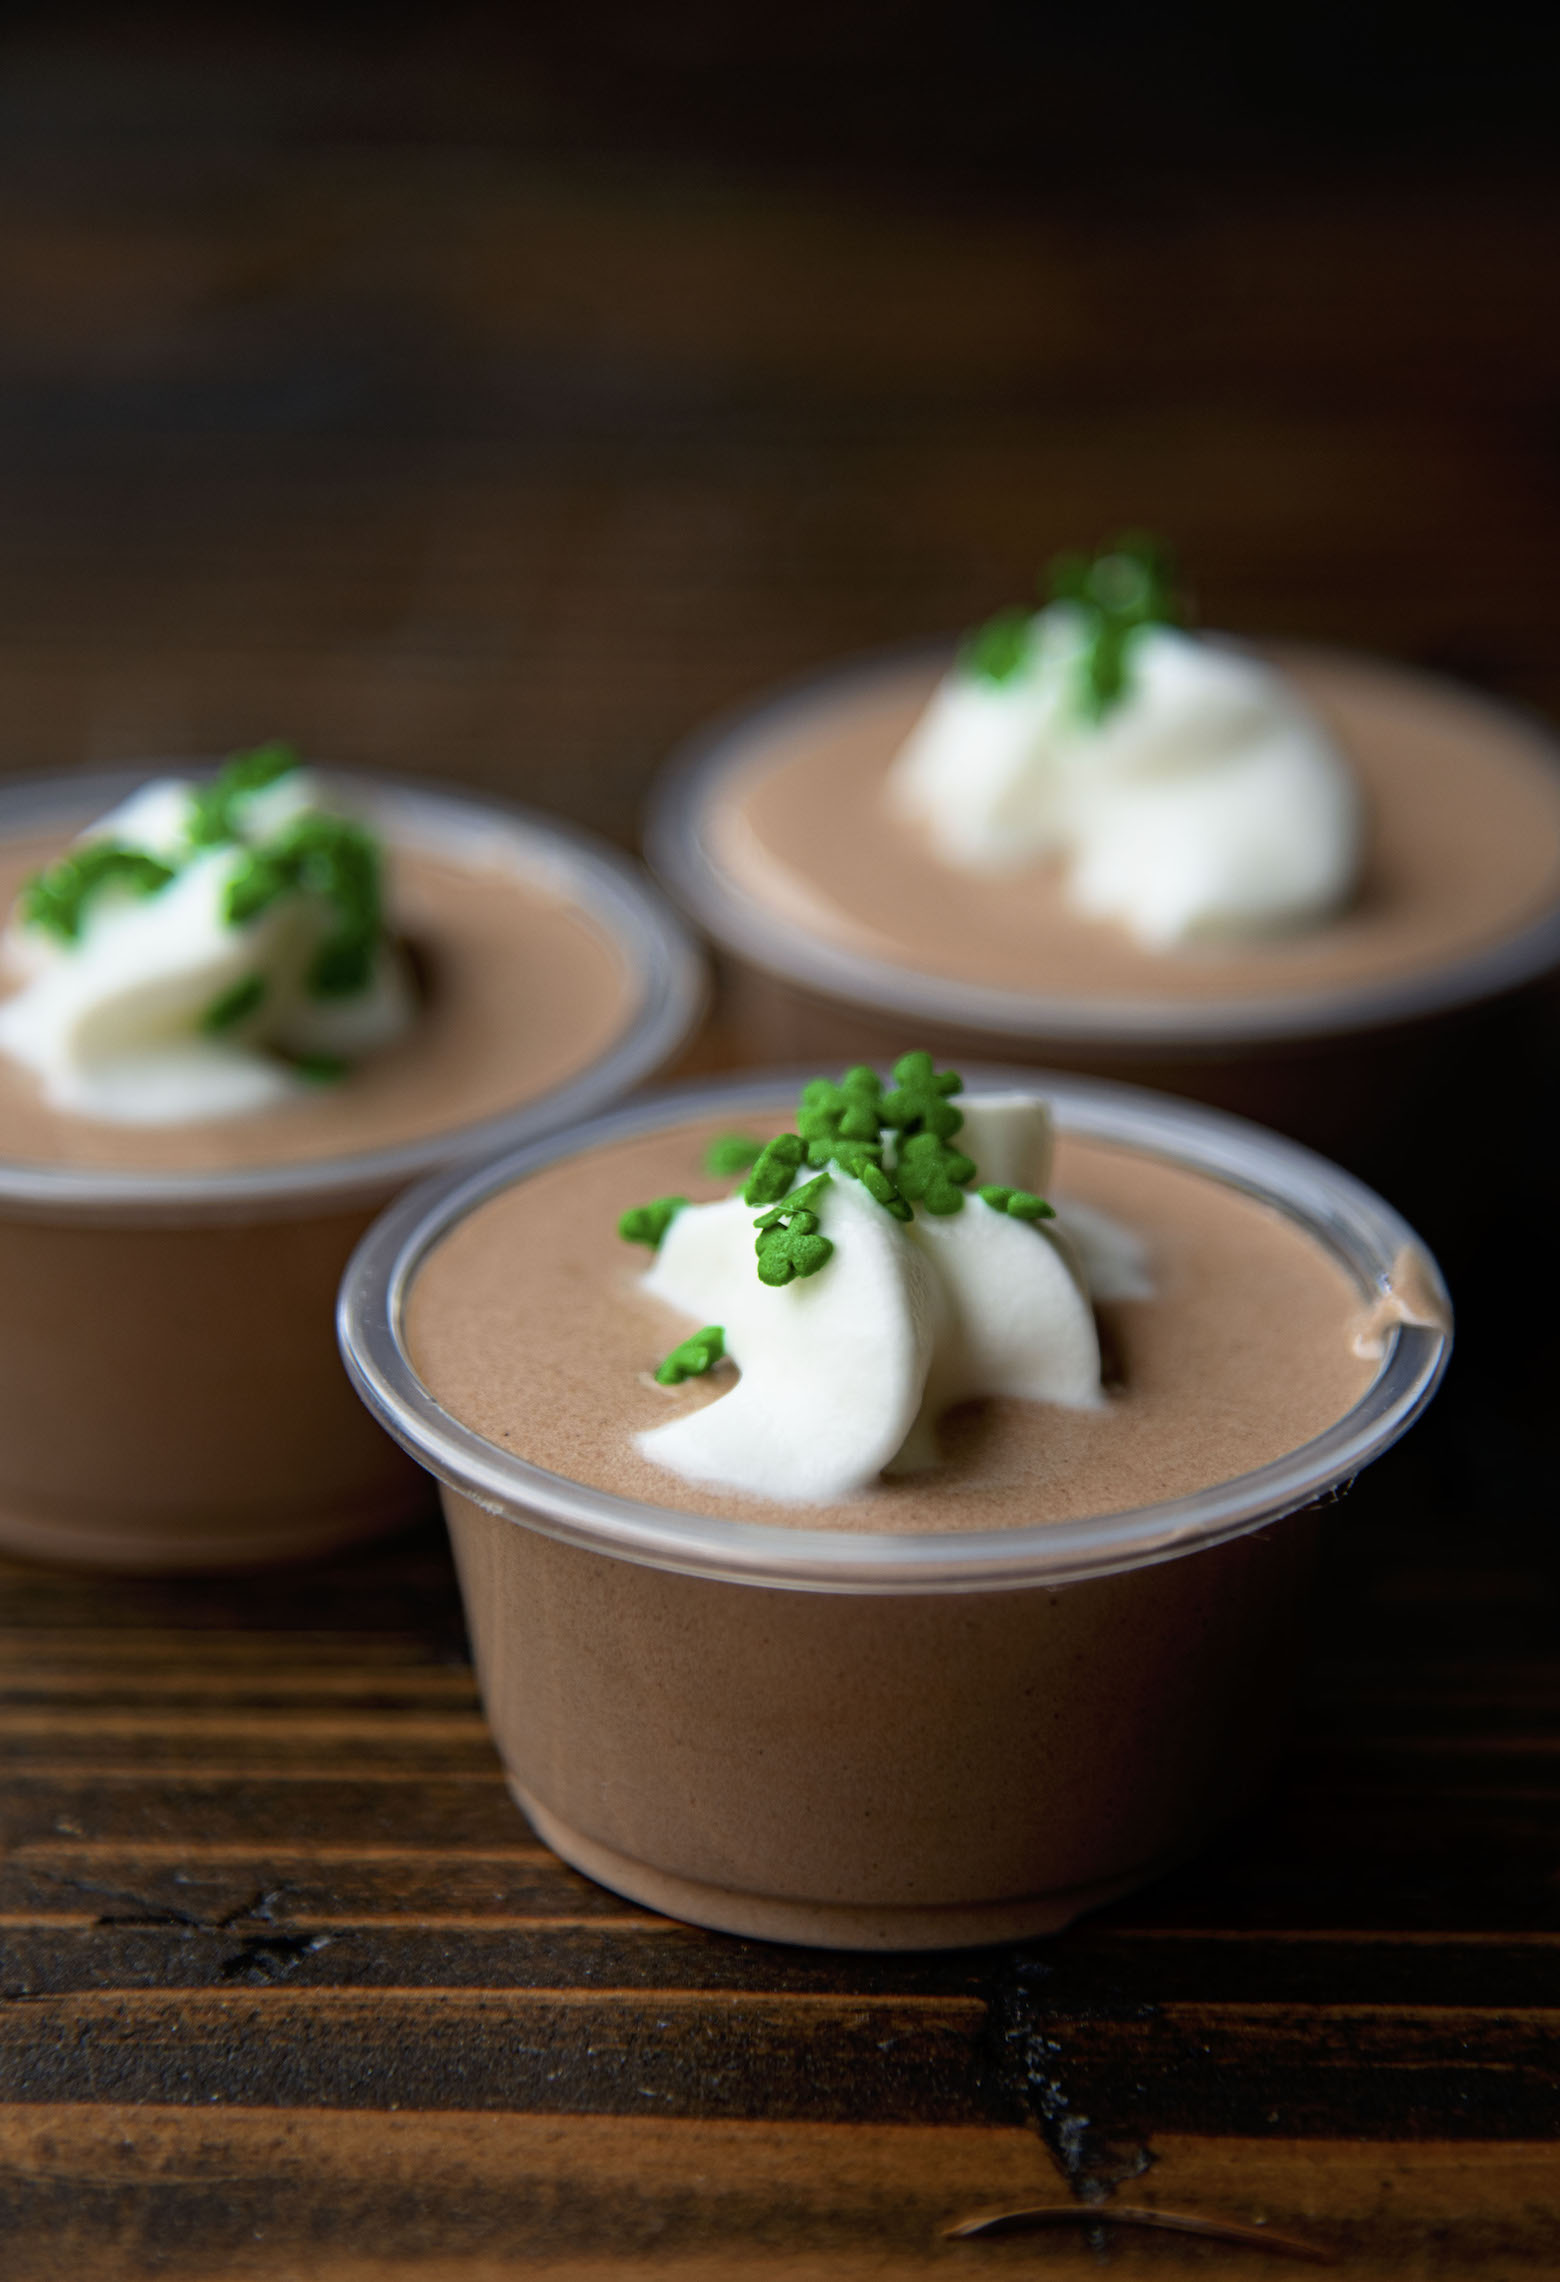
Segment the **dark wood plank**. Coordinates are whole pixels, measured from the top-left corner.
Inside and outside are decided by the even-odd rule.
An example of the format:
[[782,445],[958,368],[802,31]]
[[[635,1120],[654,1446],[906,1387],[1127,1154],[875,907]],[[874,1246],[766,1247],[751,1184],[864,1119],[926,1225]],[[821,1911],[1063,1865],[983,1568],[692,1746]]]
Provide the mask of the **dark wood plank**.
[[8,2098],[221,2101],[261,2106],[519,2108],[532,2111],[904,2121],[979,2121],[988,2112],[974,2085],[986,2008],[975,1998],[708,1995],[698,1991],[396,1989],[249,1989],[229,1994],[126,1990],[59,1999],[20,1998],[0,2009],[0,2095]]
[[[0,2108],[0,2214],[7,2222],[8,2272],[27,2282],[50,2282],[109,2256],[162,2261],[171,2235],[187,2223],[225,2275],[306,2271],[314,2282],[357,2282],[369,2273],[544,2273],[870,2275],[911,2271],[1096,2274],[1107,2243],[1113,2273],[1213,2271],[1247,2282],[1287,2271],[1283,2248],[1314,2249],[1362,2278],[1473,2271],[1479,2258],[1506,2276],[1544,2276],[1560,2254],[1560,2159],[1553,2146],[1163,2139],[1152,2167],[1130,2183],[1128,2211],[1171,2216],[1209,2231],[1177,2240],[1111,2221],[1112,2207],[1073,2203],[1025,2132],[957,2127],[736,2123],[472,2113],[130,2108],[102,2104]],[[1071,2224],[979,2243],[951,2243],[947,2229],[997,2211],[1036,2212]],[[1218,2235],[1222,2225],[1268,2234],[1271,2247],[1249,2249]]]

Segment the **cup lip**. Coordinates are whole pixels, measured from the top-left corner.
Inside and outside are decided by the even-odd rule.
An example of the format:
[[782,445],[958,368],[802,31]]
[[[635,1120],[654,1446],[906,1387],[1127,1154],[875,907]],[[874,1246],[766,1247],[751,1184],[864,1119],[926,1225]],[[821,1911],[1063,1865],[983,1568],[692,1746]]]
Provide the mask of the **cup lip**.
[[1062,1131],[1123,1144],[1212,1176],[1278,1210],[1322,1245],[1358,1281],[1363,1309],[1386,1292],[1394,1261],[1411,1249],[1446,1311],[1445,1326],[1397,1325],[1373,1381],[1352,1408],[1319,1436],[1263,1467],[1187,1496],[1078,1521],[965,1533],[862,1533],[694,1515],[579,1484],[498,1447],[445,1411],[416,1373],[403,1337],[404,1307],[418,1269],[447,1233],[490,1198],[547,1166],[591,1148],[707,1117],[786,1116],[807,1070],[779,1070],[661,1088],[633,1104],[414,1189],[383,1214],[357,1247],[341,1285],[337,1332],[346,1367],[363,1401],[406,1450],[444,1483],[491,1513],[568,1543],[651,1567],[727,1582],[819,1591],[900,1594],[1062,1585],[1162,1562],[1247,1533],[1336,1494],[1407,1429],[1435,1392],[1451,1351],[1450,1306],[1437,1264],[1403,1218],[1362,1182],[1314,1153],[1243,1120],[1131,1086],[1009,1067],[967,1067],[968,1089],[1042,1091]]
[[[383,1197],[439,1168],[524,1143],[557,1126],[576,1123],[634,1088],[669,1060],[702,1014],[708,989],[704,961],[683,921],[639,864],[586,831],[508,800],[426,782],[322,766],[319,773],[344,797],[408,840],[504,846],[519,868],[579,906],[609,938],[639,990],[605,1055],[563,1083],[510,1108],[427,1135],[341,1155],[207,1171],[116,1170],[0,1157],[0,1210],[176,1219],[323,1210]],[[0,835],[8,837],[107,809],[157,775],[209,776],[214,763],[182,758],[28,778],[0,786]]]
[[[922,665],[947,667],[958,645],[947,639],[892,645],[790,680],[755,701],[724,714],[675,748],[651,788],[644,837],[647,862],[669,892],[721,949],[785,981],[892,1018],[989,1034],[995,1047],[1020,1042],[1137,1050],[1149,1056],[1306,1042],[1427,1019],[1506,994],[1560,966],[1560,899],[1507,935],[1414,973],[1358,986],[1344,984],[1265,997],[1184,1002],[1122,997],[1072,998],[925,973],[812,933],[745,890],[725,871],[711,845],[707,828],[715,793],[750,757],[755,743]],[[1524,729],[1560,774],[1560,743],[1537,715],[1435,674],[1336,646],[1293,642],[1261,644],[1206,631],[1203,638],[1242,654],[1302,658],[1368,668]]]

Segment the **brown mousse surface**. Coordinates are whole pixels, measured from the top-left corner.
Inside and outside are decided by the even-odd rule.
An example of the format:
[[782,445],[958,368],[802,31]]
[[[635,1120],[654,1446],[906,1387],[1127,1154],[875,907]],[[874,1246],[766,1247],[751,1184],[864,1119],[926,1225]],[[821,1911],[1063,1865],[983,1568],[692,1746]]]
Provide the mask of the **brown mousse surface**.
[[1308,931],[1255,943],[1160,953],[1141,948],[1121,926],[1080,917],[1068,903],[1057,864],[1029,864],[1009,873],[967,872],[942,861],[917,825],[894,817],[884,790],[889,768],[939,678],[937,664],[906,664],[821,701],[787,723],[754,729],[750,750],[723,781],[706,818],[707,845],[728,876],[759,903],[808,931],[880,961],[988,987],[1089,999],[1185,1002],[1327,992],[1392,981],[1451,963],[1513,934],[1560,898],[1560,774],[1551,745],[1517,718],[1445,684],[1363,660],[1286,649],[1272,653],[1331,730],[1354,769],[1368,801],[1368,859],[1360,894],[1342,915]]
[[[30,1073],[0,1054],[0,1159],[130,1171],[210,1171],[330,1158],[393,1146],[499,1114],[566,1082],[602,1055],[626,1027],[637,993],[620,952],[588,913],[512,867],[467,864],[392,843],[389,854],[391,924],[414,945],[429,988],[418,1021],[401,1041],[359,1063],[345,1079],[258,1114],[191,1125],[140,1128],[85,1119],[51,1109]],[[59,854],[66,836],[7,840],[0,848],[0,911],[8,910],[24,879]]]
[[969,1531],[1079,1518],[1195,1492],[1283,1456],[1325,1429],[1357,1401],[1378,1368],[1353,1346],[1366,1304],[1357,1286],[1327,1253],[1279,1213],[1215,1181],[1119,1146],[1062,1137],[1053,1190],[1101,1208],[1135,1229],[1149,1244],[1156,1296],[1099,1311],[1121,1377],[1102,1412],[1005,1400],[966,1404],[943,1421],[943,1465],[827,1507],[764,1501],[699,1488],[641,1458],[632,1437],[689,1406],[716,1400],[731,1383],[731,1365],[670,1391],[653,1384],[656,1363],[695,1326],[638,1287],[648,1256],[615,1233],[624,1208],[669,1193],[704,1202],[733,1186],[700,1173],[705,1145],[728,1124],[701,1122],[600,1147],[543,1170],[472,1212],[420,1268],[407,1305],[407,1339],[415,1368],[445,1410],[498,1446],[573,1481],[678,1510],[799,1526],[898,1532]]

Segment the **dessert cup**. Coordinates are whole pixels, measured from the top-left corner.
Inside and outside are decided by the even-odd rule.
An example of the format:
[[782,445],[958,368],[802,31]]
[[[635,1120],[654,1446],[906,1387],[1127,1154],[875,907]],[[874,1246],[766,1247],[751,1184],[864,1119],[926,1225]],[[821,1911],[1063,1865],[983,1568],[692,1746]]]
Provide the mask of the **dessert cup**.
[[[1528,879],[1514,909],[1491,906],[1439,950],[1427,939],[1392,957],[1374,951],[1351,978],[1346,950],[1329,973],[1280,946],[1240,957],[1269,964],[1268,980],[1232,991],[1221,956],[1135,953],[1115,927],[1078,918],[1036,950],[1042,971],[1032,987],[1012,966],[1000,981],[909,955],[884,939],[884,897],[855,924],[832,880],[817,898],[804,878],[765,890],[734,856],[729,811],[739,791],[837,741],[847,770],[884,767],[953,658],[947,645],[881,654],[805,681],[693,738],[663,772],[646,821],[650,865],[718,951],[723,1023],[743,1061],[890,1059],[910,1035],[955,1064],[995,1055],[1163,1088],[1271,1125],[1375,1175],[1395,1166],[1402,1133],[1433,1086],[1438,1100],[1434,1131],[1449,1133],[1444,1107],[1451,1069],[1513,1068],[1537,1004],[1536,985],[1560,965],[1560,747],[1515,712],[1428,676],[1342,654],[1284,646],[1270,652],[1335,723],[1347,751],[1352,727],[1373,738],[1382,722],[1439,720],[1473,764],[1488,745],[1496,778],[1529,776],[1527,809],[1544,810],[1549,847],[1535,856],[1533,831],[1518,832]],[[877,813],[863,795],[843,824],[816,806],[823,779],[798,792],[795,814],[817,815],[837,870],[871,836]],[[926,900],[988,893],[985,885],[934,861],[904,883]],[[1423,790],[1405,781],[1394,805],[1424,803]],[[1440,862],[1456,869],[1455,833],[1446,832]]]
[[[629,1499],[547,1471],[466,1426],[436,1400],[412,1363],[404,1317],[419,1271],[473,1211],[574,1153],[714,1115],[737,1127],[787,1116],[795,1086],[773,1077],[676,1090],[404,1196],[359,1246],[343,1286],[338,1325],[347,1365],[367,1405],[442,1485],[486,1708],[516,1799],[545,1840],[579,1869],[650,1907],[732,1933],[827,1946],[910,1950],[1043,1934],[1156,1874],[1238,1806],[1260,1780],[1283,1734],[1299,1651],[1318,1511],[1403,1432],[1433,1393],[1450,1349],[1449,1315],[1437,1270],[1400,1217],[1351,1176],[1287,1142],[1216,1113],[1124,1087],[1046,1077],[1059,1130],[1191,1169],[1275,1210],[1329,1257],[1366,1314],[1417,1279],[1425,1321],[1395,1321],[1365,1393],[1324,1432],[1269,1465],[1171,1501],[1069,1521],[917,1534],[786,1526],[676,1507]],[[1019,1072],[968,1071],[971,1088],[1015,1083]]]
[[[0,1158],[0,1548],[23,1556],[136,1571],[217,1569],[291,1559],[400,1526],[426,1505],[426,1481],[354,1401],[331,1338],[335,1292],[351,1248],[391,1196],[430,1170],[525,1141],[603,1107],[664,1063],[687,1033],[702,1004],[701,968],[679,924],[631,864],[574,832],[520,810],[425,789],[341,778],[342,791],[389,842],[516,875],[577,912],[632,981],[607,1046],[566,1077],[495,1115],[353,1153],[180,1170],[147,1169],[144,1149],[125,1148],[133,1168]],[[69,833],[125,797],[148,773],[115,771],[17,784],[0,791],[0,838]],[[241,1120],[234,1123],[234,1156],[245,1154]]]

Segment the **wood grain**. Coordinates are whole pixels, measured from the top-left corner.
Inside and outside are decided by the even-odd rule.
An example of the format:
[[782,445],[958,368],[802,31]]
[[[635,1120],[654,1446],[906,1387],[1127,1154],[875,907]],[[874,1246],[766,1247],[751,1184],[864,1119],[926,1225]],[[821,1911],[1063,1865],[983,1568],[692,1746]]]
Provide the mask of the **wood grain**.
[[[0,2108],[0,2168],[20,2224],[11,2238],[28,2274],[58,2272],[117,2238],[132,2255],[158,2241],[169,2210],[198,2210],[203,2240],[226,2274],[305,2271],[328,2282],[378,2275],[538,2272],[603,2273],[979,2271],[1097,2273],[1088,2226],[1104,2236],[1110,2206],[1079,2206],[1047,2169],[1028,2133],[994,2128],[698,2122],[495,2113],[390,2115],[101,2105]],[[1553,2146],[1204,2140],[1175,2136],[1160,2142],[1154,2167],[1131,2185],[1131,2209],[1264,2231],[1369,2277],[1428,2271],[1460,2229],[1499,2272],[1542,2275],[1560,2252],[1560,2160]],[[1015,2226],[1004,2247],[954,2249],[945,2230],[997,2207],[1075,2220],[1070,2241]],[[1164,2241],[1127,2228],[1109,2232],[1112,2265],[1129,2274],[1185,2271]],[[1284,2255],[1221,2250],[1216,2271],[1245,2278],[1285,2271]],[[122,2215],[135,2199],[142,2232],[127,2234]]]

